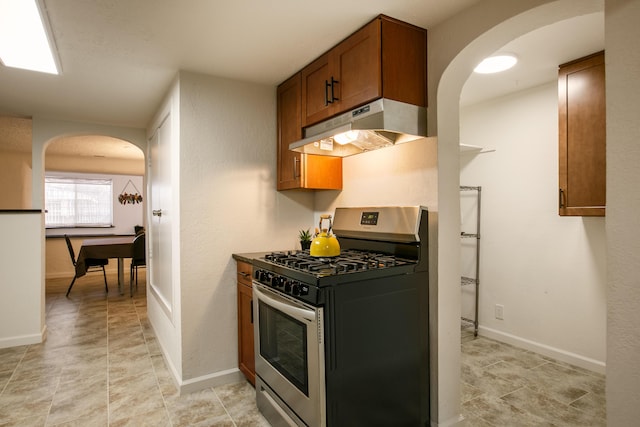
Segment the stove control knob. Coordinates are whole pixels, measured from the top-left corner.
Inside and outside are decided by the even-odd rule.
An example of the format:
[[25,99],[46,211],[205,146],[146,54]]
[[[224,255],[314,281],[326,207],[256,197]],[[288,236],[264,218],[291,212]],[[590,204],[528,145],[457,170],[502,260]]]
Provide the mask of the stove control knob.
[[258,281],[260,282],[264,281],[264,280],[266,273],[264,270],[257,269],[254,274],[254,278]]
[[284,292],[290,294],[291,294],[292,290],[292,286],[296,286],[291,284],[294,282],[286,279],[284,281]]
[[300,291],[301,285],[300,286],[299,282],[294,282],[291,287],[291,294],[295,296],[296,296],[300,295]]
[[309,288],[307,285],[301,284],[299,287],[299,295],[301,296],[308,295],[309,293]]
[[259,274],[259,276],[258,281],[265,284],[269,284],[271,282],[272,278],[272,273],[265,271],[261,271]]
[[280,276],[274,276],[272,279],[271,283],[272,287],[281,288],[283,287],[286,280],[284,277]]

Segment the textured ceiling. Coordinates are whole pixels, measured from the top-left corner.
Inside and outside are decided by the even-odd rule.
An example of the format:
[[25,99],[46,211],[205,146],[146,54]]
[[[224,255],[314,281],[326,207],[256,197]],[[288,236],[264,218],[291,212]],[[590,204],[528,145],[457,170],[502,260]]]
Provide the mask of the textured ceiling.
[[63,72],[58,76],[0,67],[0,113],[28,116],[40,115],[56,118],[139,128],[145,128],[179,69],[247,81],[276,85],[380,13],[428,28],[479,0],[323,0],[281,0],[275,1],[253,0],[96,0],[88,1],[66,0],[45,0],[51,27],[57,46]]
[[539,28],[516,39],[499,49],[496,53],[511,53],[516,55],[519,60],[515,67],[505,72],[494,74],[472,74],[466,82],[461,95],[461,105],[467,105],[526,89],[556,80],[558,72],[558,65],[604,49],[604,12],[599,12],[576,17]]
[[82,136],[62,137],[57,139],[47,146],[46,151],[46,155],[56,155],[86,157],[101,157],[136,160],[144,160],[144,155],[141,149],[130,143],[119,139],[105,136],[88,135]]
[[31,145],[32,135],[30,118],[25,118],[6,116],[0,116],[0,149],[11,151],[30,152],[31,150]]
[[[307,0],[191,0],[173,1],[141,0],[45,0],[62,67],[62,74],[57,76],[8,68],[0,66],[0,115],[27,117],[38,115],[55,118],[145,129],[178,70],[184,70],[274,85],[282,81],[378,14],[383,13],[428,29],[479,0],[326,0],[322,2]],[[492,76],[471,76],[464,89],[461,100],[464,105],[540,84],[555,79],[557,64],[603,48],[604,44],[603,14],[575,18],[542,28],[513,42],[501,49],[516,53],[520,59],[519,65],[508,73]],[[142,156],[141,151],[128,143],[93,137],[72,137],[50,145],[46,153],[120,157]],[[26,129],[27,120],[5,118],[0,121],[0,149],[30,151],[30,128]]]

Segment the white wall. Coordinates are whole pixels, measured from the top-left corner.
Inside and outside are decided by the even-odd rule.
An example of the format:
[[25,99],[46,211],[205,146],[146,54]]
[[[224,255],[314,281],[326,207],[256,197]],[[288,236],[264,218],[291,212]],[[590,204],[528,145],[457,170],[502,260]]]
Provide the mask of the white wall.
[[[572,363],[601,372],[605,371],[606,347],[605,219],[601,217],[560,217],[557,212],[558,174],[558,132],[557,81],[545,85],[464,108],[460,114],[460,138],[463,143],[484,147],[485,153],[460,155],[461,185],[482,185],[481,248],[480,333]],[[463,192],[461,199],[463,229],[475,230],[475,207],[472,194]],[[462,247],[462,274],[475,276],[472,249]],[[494,315],[494,304],[504,305],[504,320],[497,320]],[[472,304],[467,298],[463,302],[463,313],[468,317]]]
[[45,301],[43,268],[44,264],[44,259],[41,248],[44,239],[42,225],[44,216],[39,212],[0,212],[0,233],[3,243],[0,247],[0,289],[2,289],[2,298],[0,298],[0,348],[10,347],[37,343],[41,342],[45,333]]
[[[422,205],[436,211],[437,197],[436,189],[437,183],[437,157],[436,140],[424,138],[414,141],[361,154],[343,158],[343,191],[316,192],[315,207],[318,214],[327,213],[333,214],[336,207],[405,205],[403,206]],[[311,228],[317,227],[317,223]]]
[[[149,168],[147,172],[147,197],[146,210],[149,257],[147,264],[148,291],[147,296],[147,314],[169,368],[178,384],[182,383],[182,349],[181,338],[182,334],[180,294],[180,269],[179,198],[180,121],[180,84],[176,77],[147,130],[149,140],[147,156]],[[160,217],[151,215],[152,210],[162,210],[165,214]]]
[[459,100],[463,85],[478,62],[517,37],[537,28],[570,17],[602,10],[603,0],[522,0],[515,2],[511,0],[484,0],[473,5],[446,21],[429,29],[428,48],[429,109],[428,116],[429,134],[438,134],[438,304],[444,308],[439,311],[438,324],[441,334],[437,350],[437,403],[432,406],[432,421],[444,425],[452,425],[460,421],[459,384],[460,371],[459,358],[459,323],[461,295],[459,291],[460,259],[460,225],[459,164]]
[[640,35],[640,0],[606,0],[605,19],[607,114],[607,216],[606,221],[607,243],[607,294],[608,298],[607,343],[607,424],[612,427],[636,425],[640,417],[640,327],[640,224],[640,191],[638,187],[640,180],[640,101],[640,51],[637,46]]
[[300,191],[276,192],[276,108],[275,87],[248,83],[185,72],[181,72],[179,78],[179,140],[180,148],[178,180],[180,190],[179,237],[180,263],[178,269],[179,280],[174,280],[180,295],[180,343],[166,341],[175,347],[181,347],[181,378],[176,378],[184,389],[192,389],[222,381],[231,374],[237,374],[236,262],[231,258],[233,253],[253,252],[297,248],[298,230],[313,225],[313,193]]

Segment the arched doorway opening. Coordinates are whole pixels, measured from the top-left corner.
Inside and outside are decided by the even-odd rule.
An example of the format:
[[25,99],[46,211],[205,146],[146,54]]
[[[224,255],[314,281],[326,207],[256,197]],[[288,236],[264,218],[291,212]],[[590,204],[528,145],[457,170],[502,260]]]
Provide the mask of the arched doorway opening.
[[[99,220],[108,222],[100,226],[81,224],[65,226],[62,219],[53,212],[59,205],[45,199],[45,225],[46,247],[45,276],[47,280],[65,277],[70,280],[74,275],[73,264],[63,235],[68,235],[76,256],[84,239],[105,236],[126,236],[134,234],[136,229],[145,226],[145,163],[143,151],[129,142],[108,135],[68,135],[52,139],[45,145],[45,190],[55,188],[79,188],[73,183],[78,182],[87,192],[92,183],[97,183],[97,188],[108,188],[106,197],[112,200],[101,211],[93,213],[105,217]],[[123,194],[137,194],[141,199],[141,203],[127,203],[119,200]],[[111,276],[117,272],[115,261],[106,265],[106,271]],[[75,215],[86,218],[89,212],[83,213],[75,211]],[[76,209],[90,209],[79,205]],[[59,201],[67,207],[67,201]]]
[[[88,123],[64,121],[39,117],[33,117],[32,122],[32,158],[31,181],[32,188],[31,197],[31,209],[44,212],[44,186],[45,164],[45,150],[48,144],[60,137],[87,135],[102,135],[120,139],[134,145],[146,153],[146,133],[144,129],[126,128]],[[43,261],[38,266],[37,272],[40,278],[39,285],[40,289],[38,293],[41,297],[40,304],[39,323],[43,331],[47,330],[45,319],[45,275],[46,243],[44,219],[42,214],[40,231],[37,238],[31,243],[38,246]]]
[[[461,27],[468,24],[473,11],[469,10],[469,16],[461,16],[458,21],[453,20],[437,35],[439,40],[452,39],[447,47],[451,50],[437,58],[442,62],[429,65],[440,72],[437,88],[437,109],[433,118],[437,118],[438,152],[438,239],[438,307],[438,330],[450,333],[447,338],[438,340],[438,403],[435,417],[438,421],[454,423],[460,411],[457,405],[451,405],[452,400],[458,400],[460,395],[460,309],[461,299],[459,282],[460,266],[460,165],[459,161],[460,125],[460,96],[464,85],[476,64],[512,40],[537,28],[571,17],[603,10],[603,2],[585,2],[566,0],[559,0],[525,10],[512,10],[510,14],[502,14],[495,10],[495,18],[490,18],[492,11],[484,9],[482,14],[487,18],[477,25],[475,34],[472,29],[463,34],[456,33]],[[442,307],[452,308],[445,311]],[[449,54],[448,59],[441,59]]]

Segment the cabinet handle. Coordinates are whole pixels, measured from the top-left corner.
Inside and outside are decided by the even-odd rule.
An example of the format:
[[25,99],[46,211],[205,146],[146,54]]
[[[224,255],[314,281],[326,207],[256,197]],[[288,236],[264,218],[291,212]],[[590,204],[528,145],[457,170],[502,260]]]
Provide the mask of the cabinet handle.
[[152,215],[155,216],[161,217],[162,215],[162,210],[160,209],[156,210],[154,210],[152,211]]
[[561,187],[559,190],[559,207],[561,208],[565,208],[565,196],[564,191]]
[[238,275],[239,273],[242,277],[247,278],[251,277],[249,273],[245,272],[239,272]]
[[340,82],[336,80],[335,80],[332,75],[331,80],[331,101],[329,102],[333,103],[335,101],[339,100],[339,98],[335,97],[334,92],[334,84],[336,84]]
[[331,101],[329,99],[329,88],[331,85],[331,83],[327,80],[325,80],[325,106],[329,106],[327,105],[333,101]]
[[250,302],[250,321],[252,325],[254,322],[254,316],[253,303],[253,299],[251,299]]
[[[330,81],[326,80],[325,81],[325,106],[336,101],[340,99],[336,97],[335,98],[334,85],[335,84],[340,82],[336,80],[335,80],[333,76],[332,76]],[[329,87],[331,92],[329,98]]]
[[293,158],[293,166],[294,178],[296,178],[300,177],[299,166],[300,160],[298,156],[297,156]]

